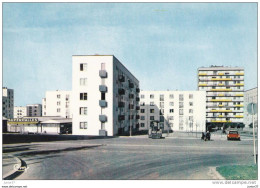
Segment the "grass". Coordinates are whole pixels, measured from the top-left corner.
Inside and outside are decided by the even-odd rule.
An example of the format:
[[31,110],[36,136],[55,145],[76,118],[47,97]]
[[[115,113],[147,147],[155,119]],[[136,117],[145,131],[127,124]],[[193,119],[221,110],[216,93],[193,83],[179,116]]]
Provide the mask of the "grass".
[[216,169],[225,179],[230,180],[257,180],[258,176],[257,175],[257,165],[235,165],[231,166],[221,166],[216,168]]

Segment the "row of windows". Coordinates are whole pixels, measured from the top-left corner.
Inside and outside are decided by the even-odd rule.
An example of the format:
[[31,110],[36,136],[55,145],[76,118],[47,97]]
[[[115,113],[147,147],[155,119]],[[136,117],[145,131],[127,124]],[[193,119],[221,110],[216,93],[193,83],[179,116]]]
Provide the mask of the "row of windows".
[[[169,120],[174,120],[174,116],[168,116],[167,118],[167,122]],[[183,116],[179,116],[179,119],[180,123],[183,123]],[[188,119],[186,120],[193,121],[193,116],[188,116]],[[153,116],[148,117],[151,119],[149,120],[153,120],[156,118]],[[160,121],[162,122],[164,118],[163,116],[160,116]],[[145,120],[145,116],[141,116],[141,118],[140,116],[141,120]]]
[[[183,102],[179,102],[179,107],[182,108],[183,108],[184,104]],[[159,104],[160,108],[164,108],[164,102],[160,102],[160,106]],[[150,102],[150,106],[154,106],[156,104],[154,102]],[[141,102],[140,104],[141,106],[145,106],[145,102]],[[174,102],[170,102],[169,105],[170,106],[174,106]],[[193,102],[189,102],[189,106],[193,106]]]
[[[174,113],[174,109],[169,109],[169,113]],[[145,113],[145,109],[141,109],[140,111],[141,113]],[[150,109],[150,113],[154,113],[154,109]],[[164,110],[163,109],[159,111],[161,112],[159,113],[164,114]],[[189,113],[193,113],[193,109],[189,109]],[[178,109],[180,110],[178,111],[183,113],[183,109]]]
[[[179,100],[183,100],[184,99],[184,95],[183,94],[179,94]],[[160,95],[160,101],[163,101],[164,99],[164,95],[162,95],[164,94]],[[169,98],[172,99],[174,99],[174,94],[169,94]],[[150,94],[150,99],[154,99],[154,94]],[[189,99],[193,99],[193,94],[189,94]],[[142,93],[141,98],[145,98],[145,94],[144,96]]]

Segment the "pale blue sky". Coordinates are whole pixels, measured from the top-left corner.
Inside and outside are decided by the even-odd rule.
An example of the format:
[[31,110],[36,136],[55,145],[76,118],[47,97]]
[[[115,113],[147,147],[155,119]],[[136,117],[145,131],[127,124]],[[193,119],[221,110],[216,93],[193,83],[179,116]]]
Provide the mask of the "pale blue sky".
[[52,90],[72,90],[72,55],[107,54],[113,54],[139,79],[141,90],[197,90],[197,67],[214,65],[237,66],[245,67],[245,90],[249,89],[257,86],[257,3],[252,3],[3,3],[3,86],[14,89],[16,106],[20,106],[35,103],[41,103],[41,99],[45,96],[45,91]]

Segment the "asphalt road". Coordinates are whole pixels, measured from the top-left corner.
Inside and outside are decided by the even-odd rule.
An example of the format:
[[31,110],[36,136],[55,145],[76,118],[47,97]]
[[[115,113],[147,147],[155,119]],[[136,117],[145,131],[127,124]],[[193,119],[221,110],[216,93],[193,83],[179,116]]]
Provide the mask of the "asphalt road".
[[218,179],[209,171],[210,167],[214,167],[222,165],[239,164],[253,164],[253,143],[250,139],[239,141],[216,140],[204,142],[199,139],[189,139],[169,138],[157,140],[139,137],[120,137],[122,138],[100,139],[92,140],[70,141],[45,142],[28,144],[17,144],[3,145],[3,152],[19,157],[25,161],[29,169],[15,179],[20,180],[28,179],[32,180],[39,179],[57,180],[102,179],[114,180],[119,179],[171,179],[175,180],[200,179]]

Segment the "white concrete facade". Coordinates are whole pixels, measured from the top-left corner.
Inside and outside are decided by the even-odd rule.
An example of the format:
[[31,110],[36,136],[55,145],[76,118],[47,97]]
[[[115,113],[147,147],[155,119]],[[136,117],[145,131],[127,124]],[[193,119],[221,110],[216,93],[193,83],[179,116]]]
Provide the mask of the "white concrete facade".
[[208,124],[213,124],[211,123],[222,125],[225,123],[232,123],[239,124],[243,123],[243,119],[244,97],[243,98],[244,90],[244,69],[239,67],[232,67],[214,66],[209,67],[198,68],[198,91],[207,91],[207,102],[206,106],[207,110],[206,118]]
[[19,106],[15,106],[14,109],[14,118],[22,118],[26,116],[28,116],[27,113],[27,107]]
[[[253,120],[252,119],[252,115],[250,115],[247,111],[247,107],[249,103],[253,103],[258,104],[258,99],[257,95],[258,91],[258,88],[255,88],[248,90],[244,92],[244,106],[245,104],[244,113],[244,121],[245,127],[249,127],[250,123],[251,124]],[[258,117],[257,112],[255,116],[254,114],[254,122],[256,126],[258,123]]]
[[42,116],[42,105],[40,104],[28,104],[30,105],[26,105],[27,116],[34,117]]
[[186,132],[204,132],[206,127],[205,123],[206,121],[206,91],[140,91],[140,126],[139,130],[148,130],[150,126],[150,121],[157,120],[164,124],[164,130],[168,130]]
[[112,55],[76,55],[72,57],[72,68],[73,72],[72,85],[72,99],[73,121],[72,134],[77,135],[102,135],[113,136],[125,132],[129,132],[135,129],[138,125],[138,112],[137,108],[139,101],[139,81]]
[[2,113],[3,117],[4,117],[8,119],[13,118],[14,108],[14,90],[12,89],[8,89],[7,87],[3,87],[2,90]]
[[42,109],[43,111],[42,116],[60,116],[66,118],[72,118],[71,101],[71,95],[72,91],[63,91],[57,90],[55,91],[46,91],[45,99],[44,97],[42,100]]

